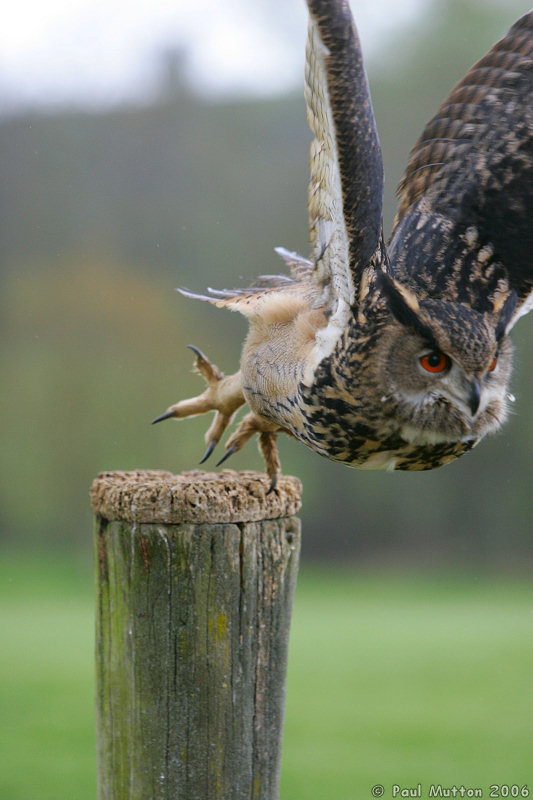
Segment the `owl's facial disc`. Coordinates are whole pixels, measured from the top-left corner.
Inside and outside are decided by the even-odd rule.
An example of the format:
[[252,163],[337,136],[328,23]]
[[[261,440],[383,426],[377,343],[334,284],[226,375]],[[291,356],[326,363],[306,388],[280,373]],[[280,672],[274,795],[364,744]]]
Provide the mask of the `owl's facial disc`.
[[422,445],[455,442],[476,439],[501,425],[507,414],[507,386],[511,365],[511,347],[506,336],[497,349],[493,338],[493,348],[475,356],[467,349],[457,348],[447,352],[438,342],[438,332],[435,331],[434,341],[430,343],[414,331],[407,331],[399,325],[388,349],[386,373],[383,386],[388,385],[389,391],[383,394],[389,413],[398,421],[400,435],[409,442]]
[[380,284],[393,319],[388,354],[382,363],[386,365],[382,386],[389,399],[389,413],[399,419],[401,436],[412,442],[423,444],[442,442],[454,442],[477,439],[500,426],[507,415],[507,386],[511,369],[511,347],[505,332],[516,298],[511,295],[497,315],[483,314],[461,304],[430,298],[418,298],[412,291],[389,276],[380,277]]

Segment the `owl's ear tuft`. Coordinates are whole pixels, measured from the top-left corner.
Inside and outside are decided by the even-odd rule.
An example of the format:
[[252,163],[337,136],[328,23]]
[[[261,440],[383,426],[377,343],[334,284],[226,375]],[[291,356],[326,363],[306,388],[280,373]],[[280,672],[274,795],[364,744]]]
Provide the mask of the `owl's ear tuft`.
[[403,325],[415,331],[424,338],[429,346],[439,349],[432,330],[422,318],[419,300],[415,294],[409,289],[381,270],[377,275],[378,286],[388,305],[391,314]]
[[497,320],[495,330],[495,337],[497,342],[500,342],[509,327],[515,312],[518,301],[518,294],[513,289],[506,297],[501,306],[497,311]]

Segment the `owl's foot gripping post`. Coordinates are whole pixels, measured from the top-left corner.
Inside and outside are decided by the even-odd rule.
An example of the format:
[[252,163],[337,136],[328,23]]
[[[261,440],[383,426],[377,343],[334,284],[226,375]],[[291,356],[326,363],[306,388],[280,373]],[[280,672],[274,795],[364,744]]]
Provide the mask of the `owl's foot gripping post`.
[[[242,393],[241,371],[226,377],[196,346],[188,345],[195,354],[194,370],[203,376],[207,384],[206,390],[198,396],[181,401],[169,407],[166,412],[153,420],[152,424],[173,418],[180,419],[205,413],[211,411],[215,411],[215,417],[205,436],[207,449],[199,464],[204,463],[210,456],[236,412],[246,401]],[[233,454],[240,450],[255,432],[259,434],[259,447],[265,461],[266,472],[270,480],[269,492],[274,490],[280,473],[280,463],[275,440],[279,429],[267,421],[260,418],[252,412],[245,416],[237,429],[228,440],[224,456],[217,463],[217,467]]]

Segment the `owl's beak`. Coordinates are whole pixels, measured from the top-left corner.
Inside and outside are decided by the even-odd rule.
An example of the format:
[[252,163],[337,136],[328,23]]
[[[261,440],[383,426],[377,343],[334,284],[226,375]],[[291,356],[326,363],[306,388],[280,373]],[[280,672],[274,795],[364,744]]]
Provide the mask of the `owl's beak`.
[[480,384],[477,378],[474,378],[468,385],[469,389],[468,394],[468,405],[470,409],[472,416],[475,416],[479,408],[481,396],[481,391]]

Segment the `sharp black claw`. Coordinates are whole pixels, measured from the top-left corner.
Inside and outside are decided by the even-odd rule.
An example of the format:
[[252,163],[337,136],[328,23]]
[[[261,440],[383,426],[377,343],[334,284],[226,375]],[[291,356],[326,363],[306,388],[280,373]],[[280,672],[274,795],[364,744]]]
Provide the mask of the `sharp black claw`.
[[217,462],[215,466],[219,466],[224,462],[235,452],[236,452],[237,448],[233,447],[230,447],[225,453],[223,457]]
[[188,344],[187,347],[193,351],[196,355],[198,357],[204,360],[204,361],[208,361],[208,360],[205,355],[200,349],[195,346],[191,344]]
[[271,480],[271,482],[268,490],[266,494],[267,496],[271,493],[276,491],[277,484],[278,480],[278,476],[276,474]]
[[213,451],[216,445],[216,441],[211,441],[208,446],[206,451],[199,463],[200,465],[207,461],[208,457],[209,458]]
[[166,419],[168,419],[174,416],[174,415],[173,411],[168,411],[163,414],[157,417],[153,420],[151,424],[155,424]]

